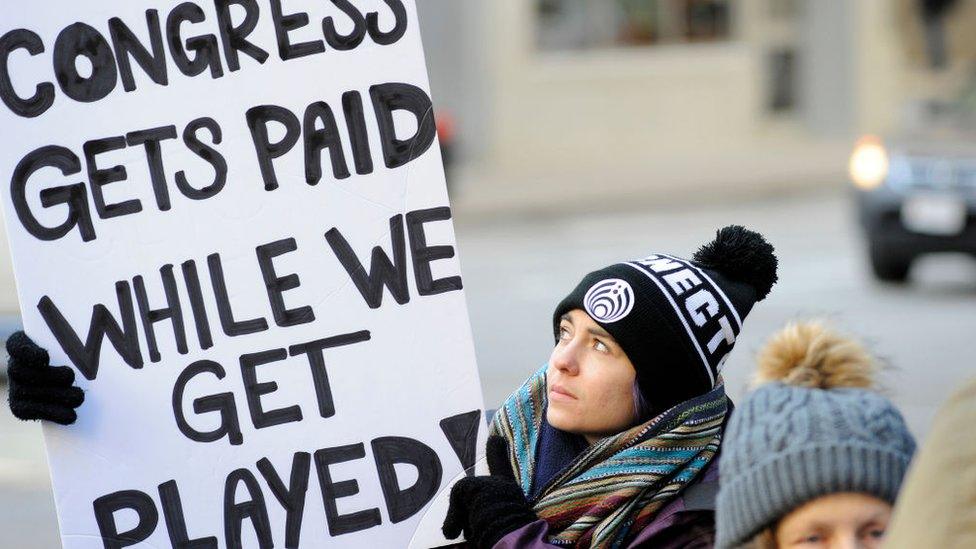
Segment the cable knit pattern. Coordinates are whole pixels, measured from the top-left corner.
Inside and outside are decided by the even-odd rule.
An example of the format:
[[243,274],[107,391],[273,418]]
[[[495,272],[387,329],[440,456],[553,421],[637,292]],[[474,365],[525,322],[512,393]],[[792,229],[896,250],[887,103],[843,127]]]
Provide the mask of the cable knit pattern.
[[824,389],[797,387],[775,382],[757,388],[731,416],[722,451],[723,480],[717,502],[717,546],[721,548],[740,545],[799,505],[826,494],[848,491],[868,493],[893,504],[915,448],[915,443],[900,413],[886,398],[870,390],[847,388]]

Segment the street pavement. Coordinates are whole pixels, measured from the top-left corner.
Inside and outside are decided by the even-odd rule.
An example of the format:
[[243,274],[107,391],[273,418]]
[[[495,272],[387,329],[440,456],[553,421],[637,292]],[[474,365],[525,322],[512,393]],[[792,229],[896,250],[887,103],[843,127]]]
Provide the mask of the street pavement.
[[[878,284],[870,278],[848,195],[837,189],[771,197],[739,203],[687,204],[620,212],[604,206],[597,213],[562,215],[552,212],[532,218],[482,214],[468,218],[463,209],[455,211],[457,239],[486,405],[492,409],[548,358],[552,343],[551,313],[556,303],[589,271],[623,259],[639,258],[660,250],[686,257],[712,237],[716,228],[735,222],[761,232],[775,245],[780,261],[780,280],[767,299],[753,309],[724,372],[732,399],[740,399],[752,368],[752,359],[766,337],[789,320],[815,317],[826,318],[841,330],[861,336],[886,363],[882,381],[885,391],[903,410],[914,433],[923,438],[937,406],[963,379],[976,375],[976,263],[969,257],[939,256],[920,259],[907,286]],[[14,421],[5,405],[0,410],[0,546],[24,549],[45,549],[58,546],[56,523],[39,425]]]

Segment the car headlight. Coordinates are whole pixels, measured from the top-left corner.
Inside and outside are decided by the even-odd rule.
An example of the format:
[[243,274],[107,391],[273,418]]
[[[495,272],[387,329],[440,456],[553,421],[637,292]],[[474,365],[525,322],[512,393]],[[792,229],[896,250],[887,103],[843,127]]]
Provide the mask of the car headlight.
[[880,139],[874,136],[865,136],[858,140],[851,155],[849,163],[849,174],[853,183],[862,190],[871,190],[879,186],[887,177],[889,169],[889,158],[884,146]]

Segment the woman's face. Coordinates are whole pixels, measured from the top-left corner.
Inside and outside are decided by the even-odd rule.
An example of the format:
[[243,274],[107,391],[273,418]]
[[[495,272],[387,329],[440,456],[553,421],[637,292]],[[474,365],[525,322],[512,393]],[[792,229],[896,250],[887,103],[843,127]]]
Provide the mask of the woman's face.
[[554,428],[581,435],[591,443],[606,436],[618,433],[632,426],[635,416],[633,393],[636,372],[632,364],[617,342],[582,310],[577,309],[569,312],[560,319],[559,338],[550,358],[547,373],[548,397],[547,419]]
[[892,508],[888,503],[875,497],[859,493],[837,493],[815,499],[794,510],[780,521],[774,531],[777,548],[820,549],[858,548],[869,549],[880,547],[890,518]]

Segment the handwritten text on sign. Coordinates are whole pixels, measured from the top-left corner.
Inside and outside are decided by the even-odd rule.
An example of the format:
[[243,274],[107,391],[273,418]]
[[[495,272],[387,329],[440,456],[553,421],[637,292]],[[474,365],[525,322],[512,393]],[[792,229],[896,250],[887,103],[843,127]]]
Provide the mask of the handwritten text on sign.
[[403,546],[414,536],[421,512],[449,481],[475,462],[481,403],[414,4],[408,0],[229,0],[138,3],[120,0],[90,4],[57,0],[19,9],[0,38],[0,116],[5,128],[0,165],[9,190],[3,201],[26,330],[59,361],[75,366],[87,397],[74,427],[45,429],[65,547],[123,547],[144,542],[152,546],[195,547]]

